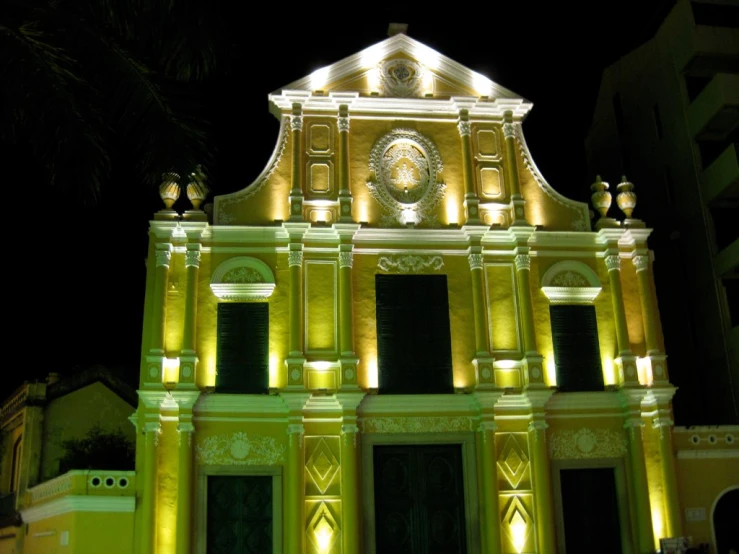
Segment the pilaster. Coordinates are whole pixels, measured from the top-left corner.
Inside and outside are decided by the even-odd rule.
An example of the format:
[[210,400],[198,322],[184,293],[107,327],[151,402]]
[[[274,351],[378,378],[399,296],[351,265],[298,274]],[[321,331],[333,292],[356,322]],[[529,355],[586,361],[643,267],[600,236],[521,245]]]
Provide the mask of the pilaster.
[[303,122],[302,107],[300,103],[293,103],[290,121],[292,141],[292,161],[291,174],[292,184],[289,196],[290,207],[289,216],[290,221],[300,221],[304,220],[303,211],[304,192],[303,173],[302,167],[303,161],[303,138],[302,134]]
[[339,189],[338,193],[339,207],[339,222],[352,222],[352,217],[351,208],[353,199],[350,188],[349,140],[350,125],[349,108],[346,104],[339,105],[339,112],[337,120],[337,124],[339,136]]
[[155,254],[155,275],[154,292],[152,300],[151,324],[148,348],[148,352],[146,356],[147,368],[144,378],[143,386],[159,386],[162,382],[165,357],[165,331],[168,276],[171,258],[172,243],[157,243]]
[[636,365],[636,358],[631,350],[624,304],[621,277],[621,259],[616,248],[607,250],[605,260],[608,274],[612,307],[616,332],[618,355],[614,361],[619,371],[619,381],[624,386],[639,386],[638,375]]
[[465,198],[464,202],[466,222],[468,224],[479,224],[481,220],[479,216],[479,198],[476,192],[474,181],[474,169],[471,138],[471,124],[469,120],[469,114],[467,109],[462,109],[459,113],[458,128],[461,140],[461,146],[463,170],[463,176],[465,187]]
[[178,389],[191,388],[196,388],[196,373],[198,361],[196,350],[197,304],[197,296],[199,269],[201,254],[201,245],[197,243],[189,243],[186,248],[185,257],[185,264],[187,276],[184,321],[183,340],[180,358]]
[[543,359],[538,351],[536,339],[530,280],[530,268],[531,260],[528,247],[517,247],[515,256],[516,276],[517,285],[516,289],[522,325],[524,348],[524,382],[527,387],[544,387]]
[[506,173],[508,185],[510,191],[512,216],[513,226],[521,225],[526,226],[525,213],[525,202],[521,192],[516,154],[516,124],[513,119],[513,112],[507,111],[504,115],[503,133],[505,142],[506,164]]

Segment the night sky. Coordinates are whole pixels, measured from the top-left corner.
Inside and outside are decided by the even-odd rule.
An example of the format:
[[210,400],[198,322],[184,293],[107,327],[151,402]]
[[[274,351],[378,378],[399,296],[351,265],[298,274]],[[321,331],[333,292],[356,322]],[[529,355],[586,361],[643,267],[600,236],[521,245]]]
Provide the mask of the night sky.
[[[583,142],[592,114],[602,69],[650,37],[675,0],[630,0],[610,3],[595,2],[575,4],[522,1],[513,3],[437,4],[445,10],[413,10],[401,3],[388,10],[366,2],[344,18],[332,15],[350,8],[325,9],[328,19],[310,24],[305,22],[324,13],[320,7],[294,9],[281,5],[268,14],[223,14],[229,46],[220,53],[217,72],[204,86],[207,108],[200,115],[211,121],[213,142],[218,150],[209,185],[218,194],[233,192],[250,184],[265,166],[276,143],[279,122],[268,112],[267,95],[323,66],[334,63],[386,38],[389,22],[409,23],[408,35],[535,103],[523,127],[531,152],[544,177],[559,191],[580,201],[589,201],[589,186],[595,176],[586,174]],[[41,378],[51,371],[67,372],[96,363],[114,367],[136,384],[140,351],[148,220],[162,206],[155,190],[145,188],[123,169],[131,161],[120,159],[112,181],[95,207],[83,207],[72,194],[25,177],[13,159],[2,163],[13,168],[4,185],[13,191],[5,208],[12,213],[6,240],[12,245],[4,263],[6,288],[6,358],[13,361],[5,365],[2,398],[25,379]]]

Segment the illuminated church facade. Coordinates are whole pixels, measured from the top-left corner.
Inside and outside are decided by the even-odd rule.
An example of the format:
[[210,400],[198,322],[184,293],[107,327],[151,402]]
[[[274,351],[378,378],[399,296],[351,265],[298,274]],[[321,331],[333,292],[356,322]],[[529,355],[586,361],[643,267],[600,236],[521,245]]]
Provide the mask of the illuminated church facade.
[[[739,475],[735,430],[674,430],[670,401],[677,390],[670,384],[652,275],[649,228],[632,213],[637,198],[626,180],[611,194],[603,181],[593,184],[594,221],[588,205],[561,196],[541,175],[526,144],[522,124],[533,104],[401,32],[269,95],[270,108],[281,124],[273,155],[257,179],[239,192],[215,197],[211,214],[201,210],[206,191],[202,174],[195,173],[185,188],[194,208],[180,215],[171,208],[181,190],[177,175],[168,174],[160,190],[166,206],[151,221],[138,410],[132,419],[138,430],[134,551],[141,554],[284,552],[288,554],[581,552],[597,538],[600,552],[644,553],[659,550],[661,538],[691,536],[699,542],[715,542],[711,508]],[[704,506],[704,517],[686,518],[686,509]],[[701,486],[690,485],[698,472]]]

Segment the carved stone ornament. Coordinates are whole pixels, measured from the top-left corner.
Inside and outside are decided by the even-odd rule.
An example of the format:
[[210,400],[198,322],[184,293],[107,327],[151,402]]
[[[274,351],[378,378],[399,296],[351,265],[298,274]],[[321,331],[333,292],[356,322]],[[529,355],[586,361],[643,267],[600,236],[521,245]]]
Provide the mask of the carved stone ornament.
[[551,286],[566,287],[578,287],[589,286],[588,281],[581,274],[570,271],[562,271],[554,276],[551,281]]
[[502,128],[503,130],[504,138],[515,138],[516,132],[516,131],[515,127],[513,123],[504,123]]
[[171,250],[156,250],[156,267],[169,267],[171,258]]
[[515,256],[515,261],[516,269],[520,271],[521,270],[530,270],[531,261],[529,254],[519,254]]
[[288,252],[288,264],[290,267],[295,266],[302,266],[303,254],[302,250],[292,250]]
[[196,447],[196,453],[198,462],[205,465],[276,465],[285,461],[285,446],[277,443],[274,438],[248,434],[244,432],[234,432],[236,433],[214,435],[199,441]]
[[379,67],[381,91],[383,96],[394,97],[420,97],[423,92],[422,86],[424,69],[417,63],[413,61],[405,59],[395,59],[382,62]]
[[344,267],[353,268],[353,252],[339,252],[339,262],[340,268],[346,268]]
[[390,221],[403,225],[422,223],[433,224],[432,211],[445,196],[446,186],[439,177],[444,166],[435,145],[428,139],[416,131],[408,129],[395,129],[378,140],[373,147],[369,159],[370,178],[367,184],[371,194],[390,215]]
[[293,115],[290,120],[291,128],[292,131],[302,131],[303,125],[303,117],[299,115]]
[[639,255],[641,256],[636,256],[631,259],[635,267],[637,272],[645,271],[649,269],[649,260],[648,256]]
[[619,255],[609,255],[605,257],[605,263],[608,271],[619,270],[621,269],[621,261]]
[[201,252],[198,250],[187,250],[185,257],[185,267],[193,267],[198,268],[200,264],[201,256]]
[[556,263],[547,270],[542,278],[542,291],[552,304],[591,304],[602,290],[602,285],[596,273],[587,265],[578,261],[568,260]]
[[471,125],[469,121],[465,121],[463,120],[458,122],[458,128],[459,132],[462,137],[471,135]]
[[349,132],[350,128],[350,121],[349,117],[338,117],[337,120],[337,125],[339,132]]
[[468,259],[471,269],[483,269],[483,258],[482,254],[476,253],[468,255]]
[[378,260],[378,268],[383,271],[387,272],[408,273],[418,273],[431,270],[436,271],[440,270],[444,265],[443,257],[440,255],[427,255],[407,254],[403,255],[380,256]]
[[362,431],[365,433],[427,433],[450,432],[466,432],[472,430],[472,423],[471,418],[461,416],[449,417],[418,416],[420,417],[383,417],[366,419],[362,423]]
[[270,267],[260,260],[250,257],[235,257],[224,262],[216,268],[211,279],[211,289],[216,296],[223,300],[260,300],[270,297],[276,285],[274,275]]
[[552,459],[612,458],[619,458],[627,454],[627,441],[623,432],[615,429],[596,429],[582,428],[578,430],[565,430],[552,432],[549,438],[550,455]]

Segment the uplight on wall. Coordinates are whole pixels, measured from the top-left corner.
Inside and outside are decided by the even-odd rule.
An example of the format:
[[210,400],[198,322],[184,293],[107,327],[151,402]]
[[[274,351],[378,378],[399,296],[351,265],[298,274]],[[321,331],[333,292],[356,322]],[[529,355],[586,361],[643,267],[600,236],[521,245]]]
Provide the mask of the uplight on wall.
[[371,389],[377,389],[379,386],[379,377],[378,364],[377,359],[370,359],[367,365],[367,387]]
[[546,381],[549,386],[557,386],[557,378],[555,361],[553,356],[549,356],[546,358],[545,369]]
[[523,550],[525,546],[527,531],[527,524],[519,512],[515,511],[509,523],[513,545],[517,552],[520,554]]
[[637,367],[637,372],[639,383],[647,386],[652,384],[653,378],[650,361],[648,358],[642,357],[637,357],[636,361]]
[[322,514],[314,528],[314,533],[317,545],[321,554],[327,554],[330,549],[332,536],[334,531],[324,514]]
[[165,358],[163,362],[163,371],[162,373],[163,383],[168,384],[175,384],[179,382],[179,375],[180,361],[179,357],[175,358]]

